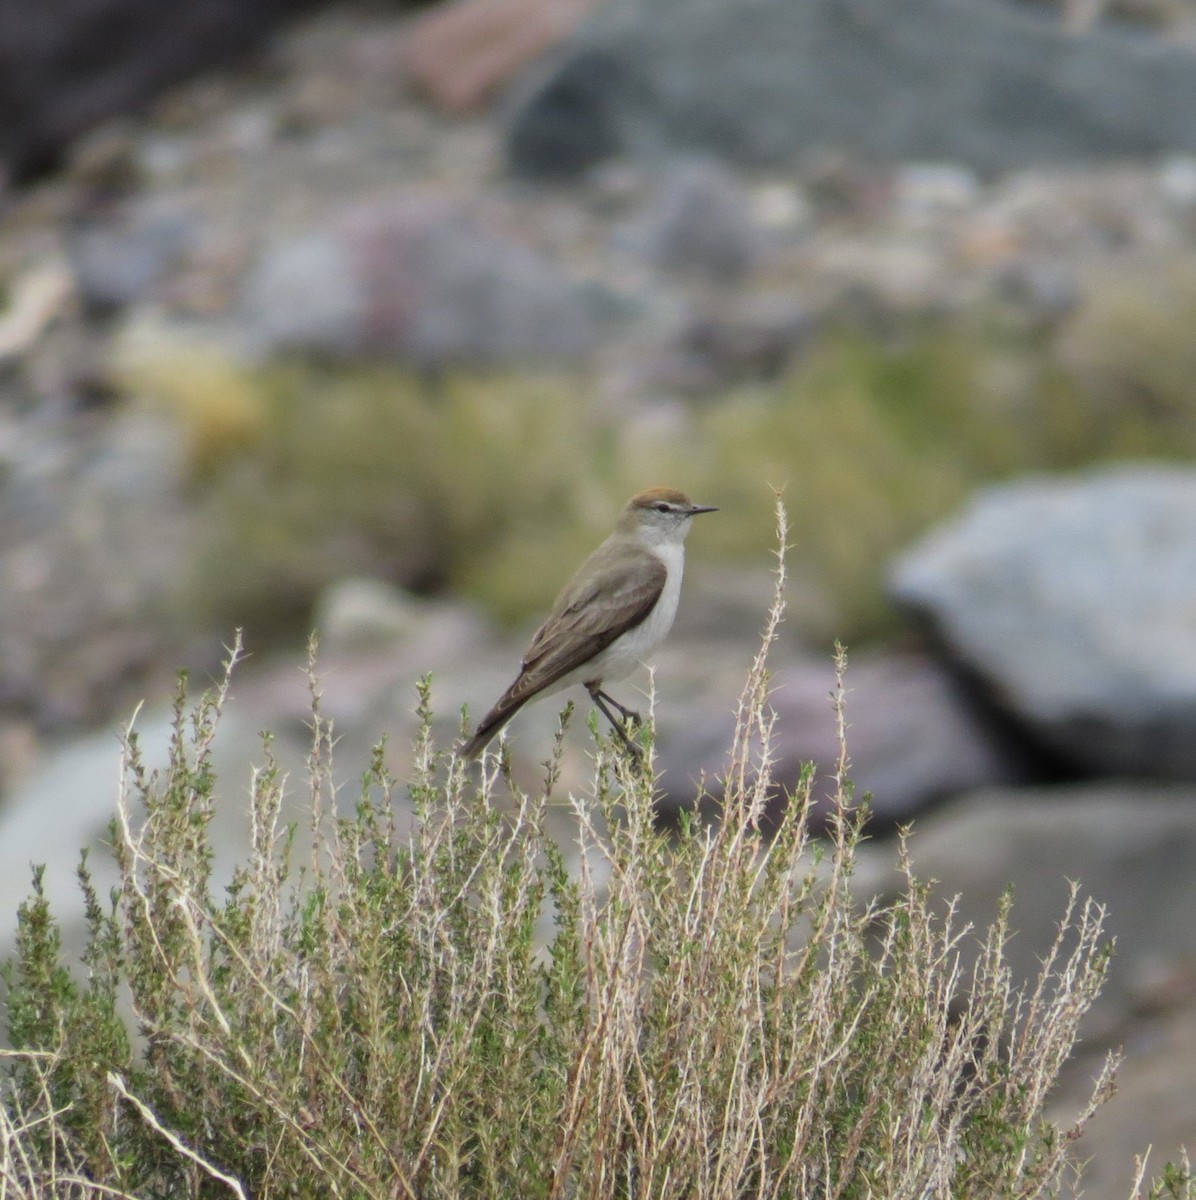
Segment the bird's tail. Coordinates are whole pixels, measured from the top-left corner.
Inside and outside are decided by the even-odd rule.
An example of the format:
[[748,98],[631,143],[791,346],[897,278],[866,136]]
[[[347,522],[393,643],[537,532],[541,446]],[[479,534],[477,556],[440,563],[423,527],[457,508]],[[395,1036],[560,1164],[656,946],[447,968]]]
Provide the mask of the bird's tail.
[[528,697],[514,698],[507,692],[494,706],[479,724],[472,737],[459,751],[460,757],[469,760],[476,758],[486,746],[527,701]]

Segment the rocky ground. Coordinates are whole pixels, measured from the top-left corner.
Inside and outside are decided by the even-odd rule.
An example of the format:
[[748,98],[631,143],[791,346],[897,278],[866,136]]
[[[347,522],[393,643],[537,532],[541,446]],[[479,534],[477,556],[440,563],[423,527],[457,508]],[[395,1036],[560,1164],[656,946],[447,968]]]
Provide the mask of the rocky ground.
[[[72,869],[78,846],[102,842],[116,790],[119,726],[146,696],[138,724],[151,755],[162,752],[173,669],[214,673],[235,624],[255,652],[239,671],[221,745],[226,863],[243,843],[237,809],[264,727],[276,732],[284,763],[301,770],[308,701],[302,634],[319,628],[325,710],[336,720],[346,797],[372,743],[385,733],[399,778],[413,724],[414,681],[430,670],[442,736],[452,737],[462,704],[476,714],[508,681],[536,612],[631,489],[674,482],[725,511],[693,540],[679,627],[658,660],[655,699],[664,811],[692,802],[700,774],[716,780],[738,691],[769,599],[772,484],[786,484],[793,525],[791,617],[774,652],[780,779],[835,759],[830,637],[848,637],[852,775],[876,811],[864,882],[882,891],[892,877],[891,829],[916,817],[913,862],[982,925],[1012,880],[1028,970],[1061,912],[1065,875],[1108,904],[1120,953],[1075,1072],[1076,1094],[1107,1047],[1126,1047],[1121,1093],[1099,1120],[1087,1196],[1127,1196],[1134,1155],[1152,1143],[1158,1164],[1196,1140],[1192,1043],[1196,995],[1196,684],[1191,645],[1196,573],[1196,361],[1196,159],[1182,137],[1095,165],[1089,144],[1010,162],[1011,131],[984,125],[979,143],[917,143],[853,144],[851,129],[821,132],[845,151],[779,134],[748,160],[727,152],[730,116],[696,122],[694,70],[673,91],[652,80],[605,9],[561,50],[458,102],[439,74],[438,33],[375,9],[336,8],[298,24],[257,61],[165,91],[145,114],[108,123],[71,146],[63,170],[2,197],[0,347],[0,912],[13,913],[38,860],[59,913],[77,910]],[[579,93],[586,118],[569,178],[549,181],[527,157]],[[533,780],[555,722],[534,709],[511,730],[517,770]],[[1095,30],[1059,44],[1109,71],[1131,71],[1123,33]],[[724,16],[709,4],[668,54],[710,55]],[[1046,16],[1002,34],[1008,51],[1061,35]],[[1184,65],[1182,37],[1150,43],[1160,78]],[[585,775],[585,723],[573,722],[566,783]],[[737,120],[759,115],[759,97],[741,98]]]

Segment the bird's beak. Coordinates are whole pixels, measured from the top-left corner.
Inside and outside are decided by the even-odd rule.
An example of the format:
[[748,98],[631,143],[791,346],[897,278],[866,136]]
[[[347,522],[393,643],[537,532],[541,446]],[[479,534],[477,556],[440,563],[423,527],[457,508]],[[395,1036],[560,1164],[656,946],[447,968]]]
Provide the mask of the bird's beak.
[[717,506],[696,505],[691,504],[688,509],[690,516],[699,514],[718,511]]

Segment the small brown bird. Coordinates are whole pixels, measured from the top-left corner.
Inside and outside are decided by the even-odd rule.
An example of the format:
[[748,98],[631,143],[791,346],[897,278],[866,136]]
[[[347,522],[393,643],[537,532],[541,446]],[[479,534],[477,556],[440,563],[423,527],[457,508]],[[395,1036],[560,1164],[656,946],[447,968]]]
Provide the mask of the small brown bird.
[[712,506],[694,504],[681,491],[657,486],[633,497],[625,506],[615,530],[581,566],[557,598],[549,616],[536,633],[524,657],[518,677],[485,716],[461,754],[474,758],[520,708],[531,700],[556,693],[576,683],[581,683],[630,751],[640,753],[612,712],[616,709],[623,719],[640,724],[638,715],[623,707],[602,690],[605,683],[627,676],[660,644],[673,623],[679,598],[684,558],[684,541],[694,515],[718,510]]

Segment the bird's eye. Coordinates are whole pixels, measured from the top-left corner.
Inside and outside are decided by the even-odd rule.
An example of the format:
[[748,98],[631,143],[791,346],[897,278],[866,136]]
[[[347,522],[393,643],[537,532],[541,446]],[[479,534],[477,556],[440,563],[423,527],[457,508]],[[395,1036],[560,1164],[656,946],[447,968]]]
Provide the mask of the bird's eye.
[[671,511],[669,505],[664,502],[658,502],[653,505],[656,511],[664,513]]

